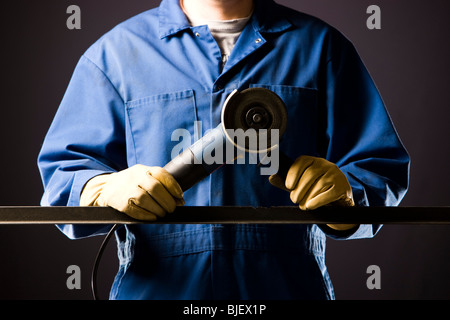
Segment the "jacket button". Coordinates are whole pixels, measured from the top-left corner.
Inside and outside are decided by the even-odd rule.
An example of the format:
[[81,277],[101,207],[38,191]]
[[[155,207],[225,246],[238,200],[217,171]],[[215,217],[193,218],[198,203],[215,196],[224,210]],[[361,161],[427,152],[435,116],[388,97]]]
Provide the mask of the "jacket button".
[[259,38],[255,40],[256,43],[260,43],[262,41],[261,38]]

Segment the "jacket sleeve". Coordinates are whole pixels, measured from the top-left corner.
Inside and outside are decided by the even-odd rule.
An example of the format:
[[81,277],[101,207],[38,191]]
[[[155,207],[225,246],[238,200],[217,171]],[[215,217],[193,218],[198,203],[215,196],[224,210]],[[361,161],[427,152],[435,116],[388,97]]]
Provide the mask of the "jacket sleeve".
[[[404,196],[408,188],[410,157],[400,140],[378,91],[371,77],[353,45],[345,37],[335,34],[330,38],[323,84],[324,92],[322,104],[326,114],[326,144],[327,148],[324,152],[328,160],[337,164],[347,177],[352,188],[356,206],[397,206]],[[359,229],[343,236],[345,238],[361,238],[374,236],[381,226],[377,225],[362,225]],[[327,232],[331,237],[340,238],[336,233]]]
[[[85,183],[91,178],[99,174],[121,170],[126,167],[126,155],[124,117],[124,103],[117,91],[102,71],[88,58],[82,56],[75,69],[64,96],[43,143],[38,159],[38,165],[44,187],[44,192],[41,202],[41,206],[78,206],[81,192]],[[97,225],[75,226],[58,226],[69,238],[79,238],[106,232],[110,227]]]

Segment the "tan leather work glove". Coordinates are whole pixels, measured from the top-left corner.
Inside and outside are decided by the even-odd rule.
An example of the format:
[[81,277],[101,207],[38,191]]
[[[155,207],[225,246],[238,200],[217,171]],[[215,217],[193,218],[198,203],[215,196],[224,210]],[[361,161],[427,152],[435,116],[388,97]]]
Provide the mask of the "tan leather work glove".
[[[299,156],[291,166],[284,182],[278,175],[273,175],[269,177],[269,182],[276,187],[289,191],[291,200],[299,206],[301,210],[312,210],[330,204],[344,206],[354,206],[353,196],[351,187],[346,177],[336,165],[322,158],[307,156]],[[328,225],[335,230],[348,230],[356,225],[338,224]]]
[[174,211],[177,205],[184,205],[183,193],[181,188],[174,178],[164,169],[160,167],[150,167],[142,165],[136,165],[116,173],[106,174],[97,176],[89,180],[86,184],[81,194],[80,203],[81,206],[108,206],[124,213],[133,218],[140,220],[154,221],[159,217],[164,217],[166,213]]

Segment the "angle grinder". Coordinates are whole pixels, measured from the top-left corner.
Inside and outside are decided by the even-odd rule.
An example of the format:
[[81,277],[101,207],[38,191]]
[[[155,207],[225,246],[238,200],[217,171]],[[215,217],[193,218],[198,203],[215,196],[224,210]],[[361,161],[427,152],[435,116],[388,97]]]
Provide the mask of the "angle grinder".
[[[286,130],[288,116],[286,107],[282,99],[271,90],[263,88],[250,88],[239,92],[235,90],[228,96],[222,108],[221,115],[221,123],[169,162],[164,167],[176,180],[184,191],[191,187],[208,176],[223,165],[236,159],[235,155],[240,151],[250,153],[269,153],[275,150],[279,153],[278,175],[285,177],[292,162],[278,150],[280,139]],[[204,154],[209,155],[214,154],[209,158]],[[227,152],[216,154],[224,150]]]

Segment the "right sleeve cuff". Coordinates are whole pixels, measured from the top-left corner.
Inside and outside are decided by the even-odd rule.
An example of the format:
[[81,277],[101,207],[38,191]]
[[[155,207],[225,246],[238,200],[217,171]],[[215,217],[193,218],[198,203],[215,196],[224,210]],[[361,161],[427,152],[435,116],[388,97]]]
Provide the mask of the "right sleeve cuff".
[[86,183],[82,189],[80,199],[80,206],[93,206],[96,202],[102,191],[104,186],[110,178],[110,173],[106,173],[108,174],[103,174],[95,176],[86,182]]

